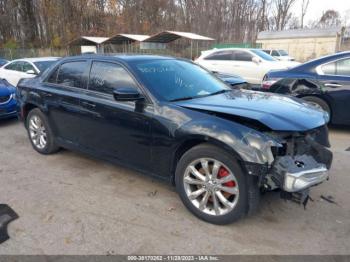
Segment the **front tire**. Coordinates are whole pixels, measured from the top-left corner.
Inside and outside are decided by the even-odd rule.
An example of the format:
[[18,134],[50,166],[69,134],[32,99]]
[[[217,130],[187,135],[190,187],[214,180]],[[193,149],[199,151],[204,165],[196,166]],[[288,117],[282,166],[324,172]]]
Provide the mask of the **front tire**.
[[36,108],[31,110],[28,115],[26,119],[26,125],[29,139],[34,149],[38,152],[42,154],[51,154],[57,152],[59,148],[56,144],[54,140],[54,136],[51,128],[50,127],[46,117],[40,109]]
[[175,179],[176,187],[181,199],[186,207],[195,215],[202,220],[215,224],[226,224],[234,222],[244,216],[248,210],[248,193],[247,180],[239,165],[232,155],[219,148],[209,144],[202,144],[191,149],[184,154],[178,163],[176,170]]

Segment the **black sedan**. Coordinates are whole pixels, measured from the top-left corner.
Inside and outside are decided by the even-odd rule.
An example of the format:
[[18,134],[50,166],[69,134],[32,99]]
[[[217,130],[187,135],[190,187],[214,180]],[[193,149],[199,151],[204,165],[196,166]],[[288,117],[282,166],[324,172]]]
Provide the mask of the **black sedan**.
[[282,189],[284,197],[295,198],[306,203],[310,187],[327,180],[333,154],[327,149],[329,145],[327,129],[328,116],[325,112],[298,100],[278,95],[235,89],[234,90],[210,72],[188,61],[166,57],[150,56],[100,56],[83,56],[63,59],[42,75],[32,79],[22,79],[18,85],[17,95],[21,112],[33,149],[42,154],[50,154],[58,151],[60,147],[81,151],[106,160],[124,165],[155,177],[166,180],[174,184],[185,206],[198,217],[211,223],[224,224],[234,221],[257,208],[261,190]]
[[290,95],[301,98],[328,112],[331,119],[331,123],[336,124],[350,125],[350,119],[350,52],[342,52],[311,61],[291,69],[282,71],[269,72],[265,77],[263,83],[262,88],[270,92]]

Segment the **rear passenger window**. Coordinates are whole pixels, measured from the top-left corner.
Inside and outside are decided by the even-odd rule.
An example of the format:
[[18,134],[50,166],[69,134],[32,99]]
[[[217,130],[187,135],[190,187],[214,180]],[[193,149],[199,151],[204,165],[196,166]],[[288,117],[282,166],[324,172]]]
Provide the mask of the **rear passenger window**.
[[109,94],[113,94],[114,89],[120,87],[131,87],[138,88],[134,80],[124,68],[118,65],[113,63],[103,62],[99,62],[95,61],[97,62],[93,62],[91,69],[89,82],[88,89],[91,90]]
[[335,75],[336,73],[336,68],[335,64],[336,65],[334,61],[333,63],[329,63],[325,65],[324,64],[321,68],[323,73],[327,75]]
[[59,84],[66,86],[80,88],[85,88],[84,79],[84,75],[87,70],[88,65],[86,61],[77,61],[73,62],[68,62],[61,65],[58,72],[56,83]]
[[218,51],[220,52],[216,52],[210,55],[203,59],[208,60],[232,60],[232,52],[230,51]]
[[5,69],[17,71],[22,71],[22,63],[18,61],[17,62],[13,62],[9,64],[5,67]]
[[350,76],[350,59],[341,59],[343,60],[338,60],[338,61],[326,64],[321,67],[322,72],[327,75],[333,75],[346,76]]
[[350,59],[343,59],[345,60],[341,60],[337,61],[337,66],[336,64],[337,68],[337,75],[346,76],[350,76]]

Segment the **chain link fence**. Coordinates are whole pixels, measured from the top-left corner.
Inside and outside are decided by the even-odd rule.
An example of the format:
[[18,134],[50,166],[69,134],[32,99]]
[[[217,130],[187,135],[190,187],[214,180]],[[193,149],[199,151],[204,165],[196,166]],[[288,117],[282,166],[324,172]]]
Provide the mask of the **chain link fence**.
[[66,49],[53,49],[47,48],[33,49],[35,48],[29,49],[22,48],[10,49],[3,48],[1,49],[0,50],[0,58],[3,58],[8,60],[12,60],[21,58],[40,57],[45,57],[50,56],[61,57],[69,55],[69,51]]
[[[105,54],[126,53],[144,54],[163,55],[186,58],[189,59],[194,59],[200,56],[202,51],[214,48],[242,47],[247,48],[261,48],[261,44],[245,43],[230,43],[214,44],[210,42],[195,42],[191,43],[190,41],[181,39],[172,43],[168,43],[164,49],[142,49],[139,43],[136,43],[128,45],[105,45],[103,48]],[[46,57],[50,56],[59,57],[63,57],[71,55],[80,55],[81,51],[79,46],[59,49],[45,48],[18,48],[14,49],[6,48],[0,48],[0,58],[11,60],[22,58],[39,57]]]

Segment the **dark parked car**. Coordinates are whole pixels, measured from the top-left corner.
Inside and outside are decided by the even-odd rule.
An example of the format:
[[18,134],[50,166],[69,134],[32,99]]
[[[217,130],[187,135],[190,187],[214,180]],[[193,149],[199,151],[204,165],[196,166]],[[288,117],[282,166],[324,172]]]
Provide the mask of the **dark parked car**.
[[325,112],[299,100],[283,96],[237,89],[233,90],[211,73],[188,61],[158,56],[82,56],[63,59],[54,67],[35,79],[24,79],[20,81],[17,93],[23,119],[33,148],[41,154],[55,153],[60,147],[81,151],[109,161],[122,164],[147,174],[173,183],[186,207],[198,217],[211,223],[224,224],[234,221],[257,208],[261,190],[281,189],[284,197],[297,198],[303,202],[307,201],[309,188],[326,180],[332,159],[332,153],[327,149],[329,145],[327,129],[328,116]]
[[349,125],[350,121],[350,52],[342,52],[311,61],[291,69],[282,71],[269,72],[265,77],[262,86],[262,88],[270,92],[290,95],[301,98],[325,110],[330,115],[331,123]]
[[4,79],[0,79],[0,119],[10,118],[17,117],[17,105],[15,93],[16,92],[16,88],[10,84]]

